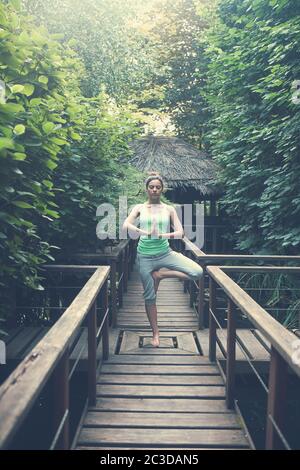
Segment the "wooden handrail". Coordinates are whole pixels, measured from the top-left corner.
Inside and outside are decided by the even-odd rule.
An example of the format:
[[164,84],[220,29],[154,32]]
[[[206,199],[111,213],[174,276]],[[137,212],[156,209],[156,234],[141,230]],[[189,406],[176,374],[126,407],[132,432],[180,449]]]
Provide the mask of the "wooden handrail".
[[276,320],[265,310],[219,267],[215,266],[207,266],[207,272],[224,291],[227,295],[234,303],[249,319],[271,344],[280,354],[299,377],[300,377],[300,365],[294,364],[292,357],[295,351],[292,346],[293,341],[296,339],[294,334],[289,331]]
[[[196,262],[198,262],[205,272],[208,265],[218,264],[224,271],[232,272],[236,271],[247,272],[272,272],[277,270],[281,272],[297,273],[298,267],[278,266],[232,266],[219,265],[225,261],[253,261],[276,262],[300,261],[300,256],[270,255],[260,255],[212,254],[207,254],[201,250],[192,242],[185,237],[179,240],[179,250],[185,253],[186,256],[192,256]],[[197,309],[199,325],[200,329],[204,328],[204,310],[205,306],[204,295],[204,277],[198,281]],[[193,306],[196,296],[194,285],[190,281],[184,281],[184,293],[189,289],[190,301],[190,305]],[[188,284],[191,287],[188,289]]]
[[288,255],[248,255],[226,254],[207,254],[198,249],[190,240],[189,243],[195,246],[194,253],[199,252],[198,255],[202,262],[206,261],[213,261],[220,262],[228,260],[253,261],[295,261],[300,262],[300,256]]
[[72,258],[77,259],[87,259],[85,260],[94,259],[99,260],[99,261],[107,259],[113,259],[117,260],[122,253],[129,244],[131,240],[132,239],[125,239],[120,241],[118,245],[113,247],[111,253],[105,253],[97,252],[91,253],[81,252],[77,252],[72,255]]
[[62,272],[77,272],[75,271],[82,272],[92,272],[96,271],[99,267],[99,265],[75,265],[55,264],[44,264],[43,266],[42,264],[42,269],[46,269],[48,271],[57,272],[55,271]]
[[293,274],[300,273],[300,267],[292,266],[237,266],[233,266],[219,265],[218,267],[224,271],[231,272],[263,272],[267,273],[270,272],[274,273],[278,272],[283,273],[288,273]]
[[[69,359],[69,348],[85,319],[89,314],[89,332],[95,332],[95,304],[97,297],[103,286],[107,287],[107,280],[110,270],[108,266],[100,266],[89,279],[77,296],[61,317],[43,338],[24,359],[2,385],[0,389],[0,448],[6,448],[28,414],[53,371],[57,377],[56,382],[60,385],[68,376],[67,363]],[[69,386],[65,384],[64,397],[58,399],[58,410],[62,411],[62,406],[66,407],[68,403],[66,399],[66,390]],[[89,359],[94,367],[95,347],[91,349],[89,340]],[[89,377],[89,383],[93,382],[94,390],[90,386],[89,395],[93,400],[95,396],[95,380]],[[68,446],[67,440],[67,425],[64,425],[63,434],[63,447]],[[105,300],[105,314],[107,320],[108,316],[107,304]],[[105,338],[106,347],[108,347],[107,338]],[[91,371],[96,375],[96,370]],[[108,330],[106,325],[104,329]],[[65,409],[65,413],[69,410]]]
[[[288,367],[300,378],[300,362],[295,360],[295,345],[297,341],[299,346],[300,340],[277,321],[253,299],[218,266],[207,266],[206,270],[210,278],[210,335],[209,356],[212,361],[216,361],[216,344],[217,340],[215,311],[216,303],[216,289],[217,283],[228,297],[227,348],[226,355],[226,402],[229,408],[233,408],[235,400],[235,366],[236,360],[235,356],[236,344],[236,311],[238,307],[242,312],[266,339],[271,345],[270,367],[268,392],[266,439],[266,449],[290,448],[282,431],[285,421],[287,381]],[[291,267],[288,272],[295,272]],[[298,273],[300,268],[296,268]]]
[[[130,270],[133,266],[134,250],[134,240],[130,239],[123,239],[118,245],[114,247],[111,253],[75,253],[73,256],[74,259],[98,262],[104,264],[109,263],[111,268],[110,273],[111,307],[111,316],[110,321],[112,328],[116,327],[117,317],[117,293],[119,298],[120,306],[122,306],[123,292],[127,290],[127,284]],[[126,273],[123,280],[124,271]],[[119,280],[119,286],[116,285]],[[124,257],[126,261],[124,264]]]
[[204,252],[201,250],[192,242],[186,237],[185,236],[182,240],[186,248],[187,246],[188,248],[188,249],[195,257],[196,258],[201,258],[204,256],[206,256]]
[[[239,308],[271,344],[270,372],[269,379],[267,414],[266,439],[266,449],[289,448],[282,431],[285,419],[287,379],[288,367],[292,369],[299,378],[300,376],[300,364],[295,359],[296,352],[295,347],[296,341],[300,342],[294,334],[289,331],[276,320],[254,300],[235,282],[224,272],[245,272],[284,273],[295,274],[300,272],[300,267],[288,266],[216,266],[212,264],[228,260],[277,262],[300,261],[300,256],[270,255],[230,255],[206,254],[190,241],[183,239],[184,244],[195,259],[209,275],[209,357],[212,362],[216,362],[217,326],[217,321],[215,317],[217,284],[227,295],[228,302],[226,368],[226,401],[228,408],[233,408],[235,404],[236,324],[237,308]],[[199,328],[204,326],[203,318],[204,288],[204,283],[199,281],[198,290],[198,306]],[[194,289],[190,288],[190,295],[192,299]]]

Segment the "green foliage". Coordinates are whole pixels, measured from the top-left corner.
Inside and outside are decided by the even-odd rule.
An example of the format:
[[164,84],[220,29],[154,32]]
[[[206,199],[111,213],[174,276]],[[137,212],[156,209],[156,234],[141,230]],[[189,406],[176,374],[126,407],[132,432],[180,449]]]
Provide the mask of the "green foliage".
[[292,102],[292,82],[300,78],[300,67],[298,57],[298,50],[300,38],[300,4],[295,1],[274,2],[222,0],[219,9],[220,19],[218,27],[208,37],[207,55],[210,59],[207,86],[204,94],[209,104],[212,117],[209,123],[209,138],[211,151],[222,168],[220,178],[226,189],[224,200],[228,213],[233,220],[233,239],[238,249],[259,253],[297,253],[300,243],[299,208],[299,153],[300,149],[299,130],[300,105]]
[[52,39],[43,29],[33,28],[31,23],[23,18],[9,5],[0,4],[0,33],[1,37],[0,48],[0,78],[5,85],[5,98],[0,104],[0,155],[1,163],[0,186],[0,213],[1,225],[0,242],[1,258],[0,279],[1,285],[8,286],[18,280],[33,288],[40,288],[37,266],[50,258],[49,251],[50,245],[38,235],[37,225],[42,219],[52,214],[54,193],[45,182],[51,180],[52,174],[57,165],[58,155],[62,148],[68,144],[72,127],[75,123],[67,109],[70,104],[69,96],[63,93],[64,80],[77,66],[76,60],[64,53],[60,45]]
[[163,109],[169,114],[176,129],[177,135],[185,138],[199,147],[203,147],[203,132],[204,124],[207,119],[207,110],[206,103],[200,92],[205,82],[205,73],[206,65],[203,59],[204,45],[199,39],[206,27],[206,21],[197,14],[196,3],[190,0],[168,0],[160,6],[164,14],[163,24],[156,25],[153,29],[159,36],[158,45],[164,50],[160,52],[161,58],[161,70],[164,74],[156,80],[164,86],[164,96]]
[[47,0],[23,0],[24,8],[34,16],[36,22],[45,26],[52,32],[60,35],[63,43],[68,43],[77,53],[85,65],[85,72],[81,79],[82,94],[89,97],[97,96],[103,85],[109,95],[113,96],[119,102],[125,99],[132,93],[141,91],[146,85],[153,72],[155,65],[155,58],[148,46],[148,41],[136,28],[132,26],[136,13],[137,4],[136,0],[125,1],[121,0],[112,0],[108,2],[104,0]]
[[299,294],[300,282],[294,278],[296,276],[283,273],[277,274],[269,273],[243,273],[238,276],[237,282],[245,290],[249,289],[249,294],[278,321],[286,327],[290,329],[295,328],[297,329],[299,325],[299,309],[300,303]]
[[[126,164],[126,158],[129,154],[128,141],[134,137],[138,130],[130,114],[117,107],[104,92],[96,98],[84,99],[81,103],[83,124],[80,136],[72,135],[75,140],[59,163],[53,179],[54,185],[57,189],[55,202],[59,208],[60,217],[51,224],[49,235],[51,242],[64,248],[64,254],[73,252],[79,249],[93,249],[98,245],[96,235],[96,227],[97,223],[96,210],[101,203],[108,202],[118,208],[119,198],[121,194],[130,170]],[[125,158],[124,164],[120,165],[119,156]],[[133,188],[127,188],[128,196]],[[113,243],[110,239],[106,243]]]
[[128,172],[126,165],[120,166],[117,159],[121,153],[128,155],[127,142],[138,132],[131,115],[126,110],[119,108],[103,93],[93,99],[88,100],[81,95],[79,84],[84,69],[73,50],[60,44],[44,27],[36,27],[27,16],[15,10],[16,2],[0,3],[0,78],[5,85],[5,98],[0,104],[0,156],[1,162],[0,185],[0,217],[1,221],[0,242],[0,288],[3,305],[1,309],[5,317],[9,316],[14,303],[16,286],[24,285],[32,289],[42,289],[40,267],[44,263],[54,259],[57,248],[63,252],[91,245],[96,229],[96,208],[103,200],[114,203]]

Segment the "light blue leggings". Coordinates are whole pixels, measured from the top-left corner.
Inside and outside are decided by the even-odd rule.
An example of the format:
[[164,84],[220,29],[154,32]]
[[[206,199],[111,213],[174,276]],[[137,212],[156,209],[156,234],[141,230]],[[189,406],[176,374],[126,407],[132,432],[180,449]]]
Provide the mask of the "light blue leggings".
[[151,272],[163,268],[182,272],[188,275],[193,280],[197,280],[203,276],[203,270],[197,263],[180,253],[176,252],[170,248],[166,253],[157,255],[144,255],[137,252],[137,263],[141,278],[144,290],[143,296],[145,303],[150,304],[156,303],[156,294],[154,288],[154,281]]

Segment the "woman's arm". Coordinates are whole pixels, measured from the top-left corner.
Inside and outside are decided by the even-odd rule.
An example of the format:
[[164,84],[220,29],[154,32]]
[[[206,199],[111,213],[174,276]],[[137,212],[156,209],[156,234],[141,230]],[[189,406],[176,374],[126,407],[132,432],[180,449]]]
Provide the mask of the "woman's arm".
[[122,227],[122,231],[128,229],[136,233],[142,234],[145,235],[150,235],[145,231],[137,227],[134,223],[136,219],[140,214],[140,208],[141,204],[137,204],[132,210],[128,216],[125,220]]

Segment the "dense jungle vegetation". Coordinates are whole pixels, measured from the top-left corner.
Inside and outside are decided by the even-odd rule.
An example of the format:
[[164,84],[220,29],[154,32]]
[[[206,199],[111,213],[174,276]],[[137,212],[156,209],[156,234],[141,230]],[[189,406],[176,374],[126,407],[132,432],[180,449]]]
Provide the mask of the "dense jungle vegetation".
[[[227,236],[237,251],[260,254],[298,254],[300,243],[300,65],[299,56],[300,34],[300,2],[295,0],[114,0],[47,0],[0,0],[0,187],[0,254],[1,318],[5,320],[9,316],[16,285],[35,290],[43,289],[40,268],[44,263],[55,259],[58,253],[96,247],[96,207],[104,201],[117,205],[119,196],[126,194],[130,204],[140,201],[143,191],[141,175],[124,161],[130,153],[130,141],[140,135],[155,132],[182,137],[210,154],[220,166],[219,180],[224,186],[223,206],[229,221]],[[278,278],[273,285],[288,285]]]

